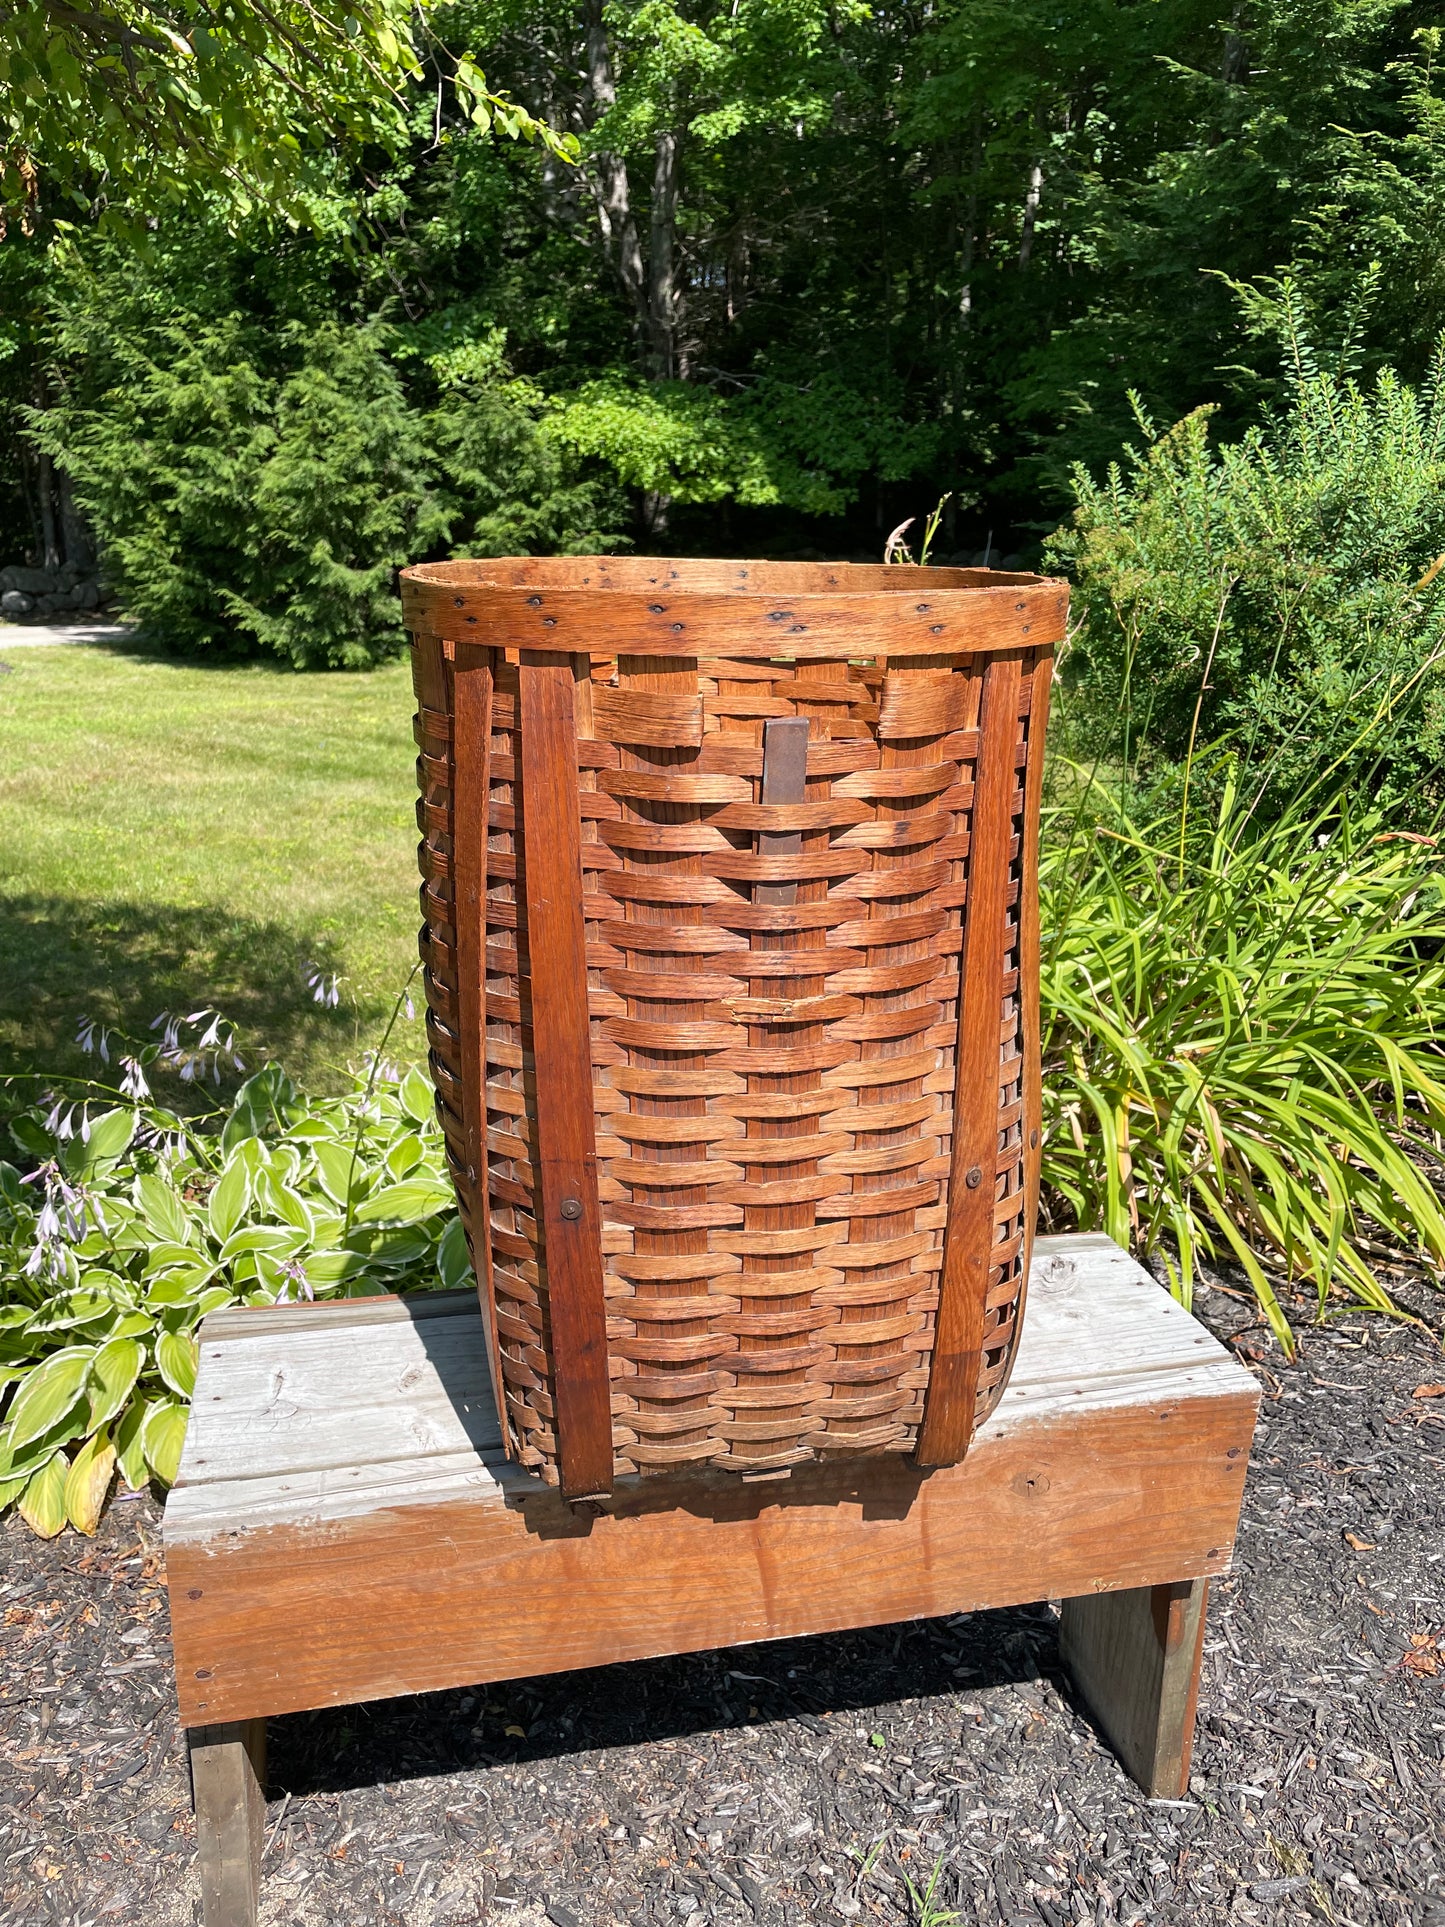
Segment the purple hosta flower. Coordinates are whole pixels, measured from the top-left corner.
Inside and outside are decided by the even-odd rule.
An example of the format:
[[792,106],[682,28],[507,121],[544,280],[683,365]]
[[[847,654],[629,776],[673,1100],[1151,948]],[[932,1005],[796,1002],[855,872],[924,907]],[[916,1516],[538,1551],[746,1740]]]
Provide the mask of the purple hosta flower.
[[77,1113],[82,1111],[84,1107],[55,1096],[44,1122],[44,1128],[59,1142],[64,1143],[74,1136],[77,1128],[76,1121]]
[[79,1023],[76,1041],[85,1054],[97,1053],[102,1062],[108,1064],[110,1060],[109,1045],[113,1032],[94,1018],[85,1018]]
[[312,995],[313,1001],[325,1008],[336,1008],[339,1003],[340,974],[336,972],[326,972],[319,966],[309,963],[304,970],[304,980]]
[[134,1143],[137,1148],[151,1151],[165,1163],[170,1164],[182,1156],[188,1149],[185,1132],[181,1129],[168,1130],[160,1126],[142,1119],[135,1133]]
[[[163,1012],[151,1023],[151,1030],[164,1027],[159,1052],[161,1061],[178,1074],[184,1083],[203,1081],[208,1074],[214,1083],[220,1084],[223,1064],[227,1062],[236,1072],[244,1072],[245,1066],[236,1049],[234,1030],[220,1013],[209,1007],[182,1017]],[[193,1040],[184,1038],[185,1030],[201,1031]]]
[[25,1276],[36,1277],[43,1272],[53,1276],[60,1270],[58,1247],[62,1230],[60,1218],[48,1189],[36,1221],[36,1243],[24,1267]]
[[278,1268],[281,1278],[275,1302],[284,1303],[292,1299],[314,1301],[314,1291],[303,1264],[297,1259],[290,1259],[280,1264]]
[[164,1029],[159,1050],[163,1058],[177,1049],[181,1019],[173,1014],[163,1011],[152,1020],[150,1027],[152,1031]]
[[152,1094],[139,1059],[126,1054],[121,1059],[122,1074],[120,1084],[120,1093],[136,1103],[142,1102]]
[[25,1275],[35,1277],[44,1272],[53,1277],[63,1271],[62,1242],[78,1242],[85,1237],[90,1218],[104,1231],[105,1225],[99,1209],[83,1188],[69,1182],[57,1161],[50,1160],[22,1178],[23,1183],[44,1184],[44,1193],[36,1221],[36,1243],[24,1267]]
[[405,995],[404,1005],[406,1017],[409,1021],[415,1019],[415,1007],[413,998],[409,990]]

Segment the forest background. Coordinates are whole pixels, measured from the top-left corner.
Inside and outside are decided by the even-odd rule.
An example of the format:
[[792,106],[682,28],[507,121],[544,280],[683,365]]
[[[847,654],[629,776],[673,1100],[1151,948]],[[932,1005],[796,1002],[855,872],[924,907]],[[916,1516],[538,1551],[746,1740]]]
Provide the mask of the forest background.
[[[1225,15],[1204,0],[953,0],[887,7],[818,0],[461,0],[433,9],[393,124],[324,128],[276,191],[174,172],[139,195],[113,166],[39,175],[0,247],[0,564],[60,559],[94,530],[125,602],[159,641],[354,665],[398,646],[394,567],[430,555],[595,548],[877,558],[889,528],[949,496],[934,556],[1036,559],[1075,498],[1074,464],[1099,474],[1133,434],[1137,407],[1162,424],[1209,405],[1214,440],[1236,438],[1286,392],[1280,329],[1306,335],[1311,365],[1367,379],[1383,364],[1421,382],[1445,315],[1445,118],[1437,72],[1440,8],[1411,0],[1247,0]],[[569,138],[578,158],[475,124],[457,60]]]

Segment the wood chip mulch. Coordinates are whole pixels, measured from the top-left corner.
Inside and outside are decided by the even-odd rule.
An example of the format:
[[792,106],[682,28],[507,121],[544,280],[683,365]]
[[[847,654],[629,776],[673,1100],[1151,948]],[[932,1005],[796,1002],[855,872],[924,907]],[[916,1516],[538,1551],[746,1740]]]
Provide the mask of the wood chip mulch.
[[[1213,1586],[1191,1799],[1151,1805],[1123,1776],[1072,1700],[1058,1667],[1055,1615],[1044,1605],[433,1695],[273,1721],[262,1922],[277,1927],[415,1927],[483,1921],[529,1927],[662,1923],[922,1922],[931,1878],[933,1927],[1319,1921],[1347,1927],[1445,1927],[1445,1356],[1426,1332],[1357,1315],[1304,1334],[1299,1364],[1284,1366],[1235,1299],[1211,1291],[1203,1315],[1258,1369],[1266,1391],[1234,1573]],[[174,1717],[159,1509],[146,1498],[114,1505],[95,1540],[36,1541],[12,1516],[0,1533],[0,1924],[191,1923],[198,1910],[184,1748]]]

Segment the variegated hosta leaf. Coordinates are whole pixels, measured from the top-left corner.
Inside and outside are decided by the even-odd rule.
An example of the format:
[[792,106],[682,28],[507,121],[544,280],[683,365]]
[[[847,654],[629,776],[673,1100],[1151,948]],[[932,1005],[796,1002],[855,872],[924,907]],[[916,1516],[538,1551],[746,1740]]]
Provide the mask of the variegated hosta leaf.
[[93,1535],[99,1523],[116,1465],[116,1450],[103,1426],[89,1438],[71,1463],[64,1487],[64,1504],[66,1516],[77,1531],[88,1536]]
[[57,1536],[66,1524],[65,1491],[68,1474],[68,1462],[63,1451],[58,1451],[29,1479],[19,1500],[19,1511],[26,1522],[40,1537],[48,1539]]
[[167,1401],[153,1405],[143,1422],[141,1443],[146,1462],[157,1481],[166,1486],[173,1484],[178,1470],[187,1425],[188,1411],[184,1404]]
[[6,1433],[12,1452],[51,1431],[80,1399],[95,1348],[71,1346],[53,1353],[31,1371],[20,1385],[10,1407]]
[[[0,1440],[0,1508],[18,1501],[37,1530],[92,1529],[113,1468],[131,1487],[174,1479],[196,1368],[196,1331],[206,1314],[227,1305],[424,1288],[463,1280],[468,1270],[429,1082],[417,1072],[375,1078],[363,1101],[363,1078],[349,1096],[310,1103],[270,1067],[244,1085],[219,1137],[163,1110],[91,1103],[88,1143],[59,1145],[37,1111],[12,1121],[22,1167],[0,1161],[0,1269],[16,1283],[0,1317]],[[25,1168],[38,1173],[48,1163],[83,1201],[83,1217],[51,1236],[33,1267],[45,1185],[22,1181]]]

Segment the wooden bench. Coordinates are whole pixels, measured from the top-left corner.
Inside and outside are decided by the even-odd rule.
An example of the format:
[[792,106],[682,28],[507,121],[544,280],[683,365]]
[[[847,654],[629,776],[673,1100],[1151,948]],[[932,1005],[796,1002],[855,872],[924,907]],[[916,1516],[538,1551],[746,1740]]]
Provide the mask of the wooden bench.
[[501,1457],[476,1303],[471,1294],[220,1312],[205,1320],[191,1426],[165,1526],[178,1696],[190,1743],[205,1927],[251,1927],[257,1912],[266,1716],[613,1662],[1048,1599],[1062,1599],[1062,1657],[1122,1764],[1152,1796],[1180,1797],[1187,1788],[1207,1579],[1230,1563],[1258,1398],[1251,1376],[1109,1239],[1096,1235],[1040,1239],[1034,1259],[1024,1340],[1010,1387],[964,1463],[926,1473],[895,1457],[811,1467],[748,1483],[728,1475],[648,1479],[605,1504],[572,1507]]

